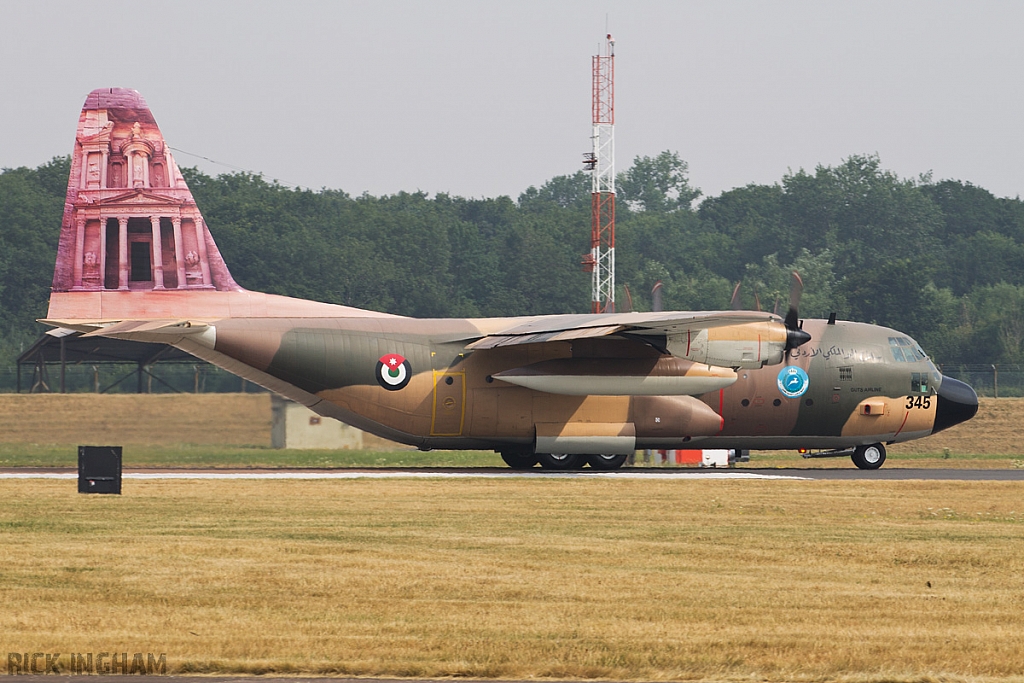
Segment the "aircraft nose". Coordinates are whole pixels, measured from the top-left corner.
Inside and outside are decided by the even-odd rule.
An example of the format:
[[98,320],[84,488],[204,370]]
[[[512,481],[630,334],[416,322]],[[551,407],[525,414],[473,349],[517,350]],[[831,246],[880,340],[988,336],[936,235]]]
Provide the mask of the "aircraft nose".
[[937,405],[933,429],[933,434],[970,419],[978,412],[978,398],[976,392],[968,384],[944,375],[937,393]]

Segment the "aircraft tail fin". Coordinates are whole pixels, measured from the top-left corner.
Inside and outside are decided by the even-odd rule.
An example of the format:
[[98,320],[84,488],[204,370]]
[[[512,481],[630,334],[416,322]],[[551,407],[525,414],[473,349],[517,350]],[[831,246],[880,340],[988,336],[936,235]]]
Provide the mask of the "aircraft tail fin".
[[143,97],[132,89],[109,88],[92,91],[87,97],[79,118],[46,323],[81,331],[101,329],[116,321],[186,320],[192,324],[229,317],[380,317],[388,315],[339,305],[245,290],[235,282]]
[[202,290],[243,291],[233,279],[146,102],[136,90],[116,88],[94,89],[87,97],[79,118],[52,287],[53,292],[80,292],[150,290]]

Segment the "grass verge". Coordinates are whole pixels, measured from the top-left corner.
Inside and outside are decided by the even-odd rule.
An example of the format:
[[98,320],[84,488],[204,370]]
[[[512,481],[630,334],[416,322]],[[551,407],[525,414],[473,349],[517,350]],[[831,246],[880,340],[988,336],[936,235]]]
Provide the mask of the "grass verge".
[[[413,450],[388,451],[366,450],[310,450],[186,444],[168,446],[128,445],[123,448],[123,464],[124,468],[143,467],[180,468],[313,468],[346,467],[462,467],[505,466],[496,453],[487,451],[433,451],[425,453]],[[32,444],[0,444],[0,467],[77,467],[77,450],[76,446]]]

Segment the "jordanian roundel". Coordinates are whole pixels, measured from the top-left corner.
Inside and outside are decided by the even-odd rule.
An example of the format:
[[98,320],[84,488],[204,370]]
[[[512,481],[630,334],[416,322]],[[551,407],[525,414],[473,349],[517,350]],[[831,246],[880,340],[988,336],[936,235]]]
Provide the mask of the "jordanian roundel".
[[387,354],[380,358],[376,366],[376,375],[378,383],[384,388],[390,390],[398,390],[404,388],[408,383],[411,377],[411,367],[408,361],[402,356],[398,354]]

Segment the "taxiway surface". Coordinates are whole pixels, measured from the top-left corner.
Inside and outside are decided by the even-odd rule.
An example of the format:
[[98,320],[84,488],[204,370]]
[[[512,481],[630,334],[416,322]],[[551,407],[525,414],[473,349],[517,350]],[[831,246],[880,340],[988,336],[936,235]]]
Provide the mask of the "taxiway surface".
[[[836,480],[937,480],[960,481],[1024,481],[1024,469],[942,469],[884,468],[872,471],[847,468],[770,469],[736,468],[727,469],[699,468],[678,469],[626,468],[611,472],[587,470],[566,472],[537,469],[516,471],[504,468],[423,468],[276,469],[151,469],[133,468],[124,470],[123,479],[136,480],[206,479],[215,480],[277,480],[421,478],[436,479],[501,478],[562,478],[686,480],[703,479]],[[0,479],[77,479],[77,470],[70,468],[1,468]]]

